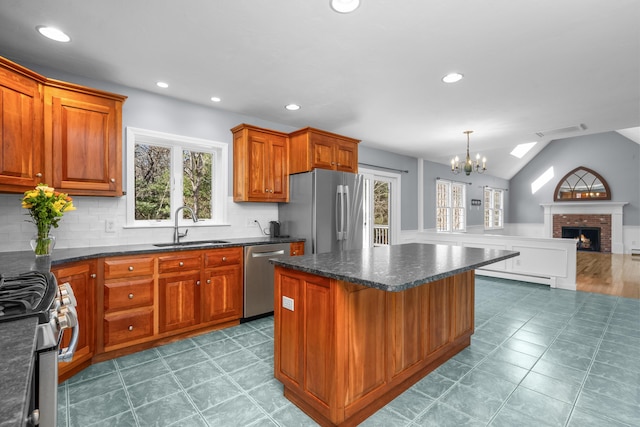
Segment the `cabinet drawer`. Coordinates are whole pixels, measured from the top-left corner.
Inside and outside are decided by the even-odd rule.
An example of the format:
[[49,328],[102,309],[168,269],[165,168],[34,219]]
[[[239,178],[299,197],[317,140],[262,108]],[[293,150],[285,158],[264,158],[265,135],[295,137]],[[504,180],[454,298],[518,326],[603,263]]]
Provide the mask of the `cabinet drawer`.
[[105,347],[114,345],[146,337],[153,336],[153,307],[146,307],[130,311],[106,315],[104,319],[104,343]]
[[304,242],[294,242],[290,244],[290,256],[299,256],[304,255]]
[[158,257],[159,263],[159,273],[177,272],[181,271],[200,270],[201,266],[201,255],[187,254],[189,255],[170,255]]
[[127,257],[123,258],[109,258],[104,261],[104,278],[107,279],[152,275],[154,272],[154,257]]
[[153,279],[144,279],[113,283],[106,283],[104,286],[104,305],[105,311],[127,309],[153,304]]
[[237,247],[235,248],[229,248],[213,250],[209,251],[205,253],[205,268],[233,265],[234,264],[241,264],[243,256],[243,247]]

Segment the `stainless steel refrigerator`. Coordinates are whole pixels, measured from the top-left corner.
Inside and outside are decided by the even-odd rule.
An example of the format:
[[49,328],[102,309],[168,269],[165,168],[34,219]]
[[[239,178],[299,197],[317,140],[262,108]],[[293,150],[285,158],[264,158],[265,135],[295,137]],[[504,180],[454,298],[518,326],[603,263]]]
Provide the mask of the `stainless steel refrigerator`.
[[363,196],[364,186],[363,177],[357,174],[320,169],[316,169],[310,172],[289,175],[290,203],[279,203],[279,218],[282,233],[294,237],[305,237],[305,254],[312,254],[359,248],[363,248]]

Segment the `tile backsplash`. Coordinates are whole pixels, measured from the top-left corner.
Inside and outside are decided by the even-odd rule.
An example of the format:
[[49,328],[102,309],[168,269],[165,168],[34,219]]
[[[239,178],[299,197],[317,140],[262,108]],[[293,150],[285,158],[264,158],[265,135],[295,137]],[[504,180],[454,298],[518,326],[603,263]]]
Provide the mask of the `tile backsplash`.
[[[70,248],[170,242],[173,237],[173,227],[135,228],[126,228],[126,196],[118,198],[104,197],[90,197],[74,196],[74,204],[78,209],[65,213],[57,229],[52,229],[51,234],[56,236],[56,248]],[[257,224],[248,225],[249,219],[258,219],[263,228],[267,228],[269,221],[278,219],[277,203],[234,203],[229,196],[227,204],[227,226],[191,226],[181,227],[181,232],[187,227],[190,231],[187,240],[201,240],[225,238],[252,237],[263,236]],[[20,251],[31,250],[29,242],[35,232],[35,225],[31,222],[27,211],[21,207],[22,194],[0,194],[0,252]],[[115,232],[106,232],[106,220],[113,220],[115,224]]]

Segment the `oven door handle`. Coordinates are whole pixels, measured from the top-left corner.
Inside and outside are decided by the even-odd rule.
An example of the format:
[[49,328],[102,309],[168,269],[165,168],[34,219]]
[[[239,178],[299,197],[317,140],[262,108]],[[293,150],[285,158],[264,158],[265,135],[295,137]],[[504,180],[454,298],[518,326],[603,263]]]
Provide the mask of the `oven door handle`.
[[70,324],[72,324],[72,334],[70,342],[68,347],[62,348],[59,351],[59,361],[66,362],[70,362],[72,359],[77,348],[79,338],[80,328],[79,322],[77,320],[77,313],[74,307],[69,306],[71,307],[67,307],[68,311],[67,315],[74,320],[70,320]]

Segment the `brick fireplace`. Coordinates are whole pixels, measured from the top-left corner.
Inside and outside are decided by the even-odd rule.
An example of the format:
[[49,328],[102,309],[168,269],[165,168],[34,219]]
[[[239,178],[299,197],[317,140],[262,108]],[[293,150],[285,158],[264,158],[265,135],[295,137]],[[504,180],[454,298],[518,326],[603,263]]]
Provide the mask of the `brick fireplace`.
[[601,227],[601,252],[620,254],[624,253],[623,232],[623,207],[629,202],[595,201],[581,201],[579,202],[560,202],[541,204],[544,210],[544,236],[551,237],[561,237],[563,225],[571,227],[581,226],[586,227]]
[[611,219],[611,214],[553,214],[553,232],[552,237],[561,239],[563,227],[586,228],[596,228],[600,229],[600,237],[599,248],[600,252],[608,253],[612,253]]

